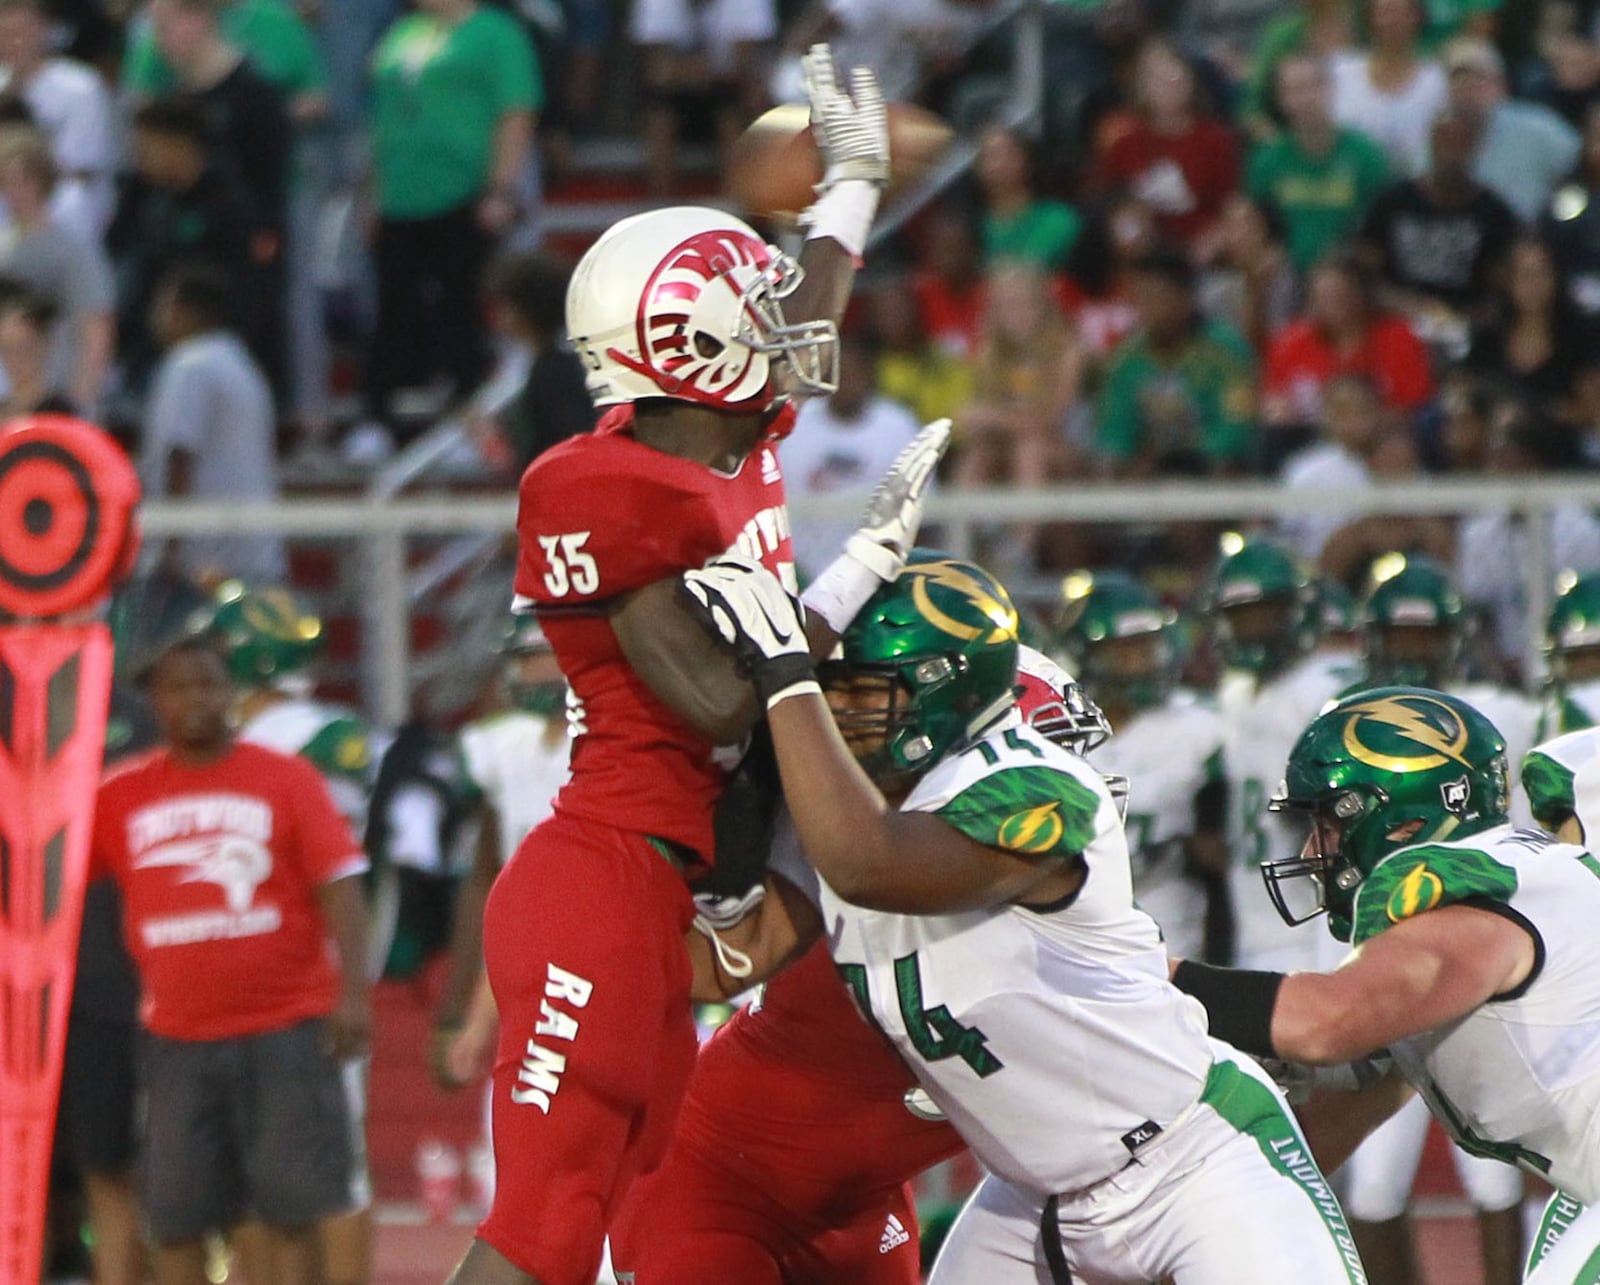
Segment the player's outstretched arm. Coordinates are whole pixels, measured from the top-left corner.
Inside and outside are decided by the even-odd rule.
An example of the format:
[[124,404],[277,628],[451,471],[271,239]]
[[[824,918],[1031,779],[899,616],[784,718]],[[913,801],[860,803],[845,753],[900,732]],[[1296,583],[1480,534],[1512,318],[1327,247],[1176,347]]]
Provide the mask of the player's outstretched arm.
[[632,669],[657,697],[700,734],[717,746],[737,744],[755,724],[762,710],[748,678],[729,649],[717,645],[684,606],[677,578],[650,584],[627,595],[611,618],[612,628]]
[[1206,1005],[1212,1033],[1248,1053],[1316,1066],[1353,1062],[1400,1040],[1462,1018],[1490,999],[1512,992],[1530,976],[1537,961],[1537,945],[1528,931],[1503,916],[1459,903],[1419,914],[1367,940],[1333,973],[1280,974],[1223,969],[1181,960],[1173,965],[1173,982]]
[[934,913],[976,908],[1008,901],[1049,901],[1070,894],[1082,879],[1081,863],[1072,858],[1020,856],[974,842],[946,822],[928,814],[903,813],[892,808],[856,762],[837,729],[813,673],[803,626],[804,611],[769,572],[749,561],[728,556],[683,576],[684,593],[705,626],[748,665],[757,695],[767,710],[786,800],[803,845],[817,871],[841,897],[865,907],[904,913]]
[[1011,902],[1050,902],[1070,894],[1082,882],[1082,865],[1073,858],[1022,856],[976,843],[934,814],[895,811],[856,763],[819,695],[782,701],[768,713],[787,803],[807,855],[821,876],[841,898],[865,908],[908,914],[951,913]]
[[801,216],[807,238],[799,260],[805,278],[784,306],[790,321],[842,320],[869,231],[890,172],[889,136],[886,107],[874,74],[864,66],[852,69],[847,80],[840,77],[827,44],[816,44],[802,58],[813,133],[823,160],[824,176],[815,201]]

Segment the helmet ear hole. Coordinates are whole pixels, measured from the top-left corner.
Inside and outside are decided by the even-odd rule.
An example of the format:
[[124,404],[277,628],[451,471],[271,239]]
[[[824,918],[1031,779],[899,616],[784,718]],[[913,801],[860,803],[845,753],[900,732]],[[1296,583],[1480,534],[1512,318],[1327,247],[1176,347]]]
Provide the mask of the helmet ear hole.
[[694,337],[694,346],[698,355],[707,360],[713,359],[720,355],[726,346],[713,336],[703,331],[697,331]]

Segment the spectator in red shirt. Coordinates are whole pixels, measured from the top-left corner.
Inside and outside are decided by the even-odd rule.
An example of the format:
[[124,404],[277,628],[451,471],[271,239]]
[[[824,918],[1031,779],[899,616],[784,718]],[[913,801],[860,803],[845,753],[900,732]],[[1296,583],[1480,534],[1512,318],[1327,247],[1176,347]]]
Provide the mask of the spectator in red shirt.
[[268,1285],[298,1285],[321,1278],[315,1224],[347,1205],[350,1144],[339,1062],[364,1050],[371,1020],[365,971],[365,915],[359,881],[367,861],[313,766],[301,759],[235,741],[228,717],[233,695],[224,658],[208,637],[191,635],[160,653],[149,670],[149,692],[164,745],[110,773],[98,794],[93,845],[93,870],[114,877],[123,894],[123,934],[140,973],[145,1115],[141,1183],[155,1253],[156,1278],[165,1285],[206,1285],[204,1236],[255,1218],[265,1225],[264,1263],[250,1275]]
[[1157,213],[1162,236],[1189,249],[1211,229],[1227,197],[1240,187],[1241,167],[1238,144],[1227,126],[1201,112],[1198,86],[1191,66],[1165,41],[1151,40],[1140,53],[1136,72],[1137,116],[1132,126],[1109,146],[1101,163],[1101,184],[1132,193]]
[[931,216],[925,228],[920,265],[912,281],[924,331],[938,348],[955,356],[968,359],[976,353],[980,325],[985,309],[985,287],[977,241],[972,227],[956,210],[944,209]]
[[1323,421],[1323,390],[1335,375],[1360,375],[1371,382],[1384,406],[1405,413],[1414,412],[1433,398],[1434,384],[1427,350],[1403,317],[1378,309],[1367,273],[1355,259],[1340,255],[1320,261],[1309,274],[1305,314],[1277,331],[1268,349],[1263,388],[1263,418],[1271,429],[1311,426]]

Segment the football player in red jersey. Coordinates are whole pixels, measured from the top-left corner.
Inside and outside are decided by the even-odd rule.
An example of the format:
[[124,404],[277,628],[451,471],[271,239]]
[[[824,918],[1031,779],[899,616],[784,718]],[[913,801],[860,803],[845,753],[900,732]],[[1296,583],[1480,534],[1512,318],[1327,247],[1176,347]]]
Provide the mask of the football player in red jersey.
[[[887,1042],[862,1018],[822,942],[817,941],[799,960],[770,979],[759,1002],[736,1012],[700,1052],[668,1156],[659,1168],[635,1183],[612,1234],[612,1253],[620,1281],[649,1285],[915,1285],[922,1280],[918,1226],[909,1180],[966,1145],[928,1100]],[[1072,678],[1042,654],[1024,647],[1020,655],[1018,709],[1040,731],[1081,754],[1101,743],[1110,732],[1102,715]]]
[[[712,811],[732,761],[760,711],[746,678],[714,648],[677,600],[678,574],[725,550],[744,553],[793,583],[792,555],[776,446],[792,420],[789,397],[833,388],[837,326],[888,168],[886,112],[871,73],[857,69],[842,88],[825,45],[805,58],[813,127],[826,167],[798,264],[738,220],[712,209],[674,207],[627,219],[611,228],[578,263],[568,292],[568,328],[604,417],[595,431],[550,449],[521,480],[516,595],[538,613],[575,699],[576,738],[569,784],[499,876],[485,908],[484,959],[501,1018],[492,1094],[498,1185],[492,1209],[452,1280],[458,1285],[593,1285],[608,1228],[631,1182],[663,1156],[696,1053],[685,937],[697,913],[684,879],[712,865]],[[864,527],[806,592],[821,649],[901,563],[911,543],[924,489],[949,432],[943,421],[908,446],[872,500]]]

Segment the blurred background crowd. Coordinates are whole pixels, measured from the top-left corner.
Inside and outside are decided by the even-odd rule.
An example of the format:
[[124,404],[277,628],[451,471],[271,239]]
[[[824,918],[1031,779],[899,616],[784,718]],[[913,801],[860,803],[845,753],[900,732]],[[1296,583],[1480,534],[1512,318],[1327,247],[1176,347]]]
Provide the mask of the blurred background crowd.
[[[459,431],[427,466],[456,486],[507,487],[536,453],[593,420],[561,328],[567,265],[615,217],[666,199],[719,199],[723,149],[768,103],[798,96],[796,53],[817,36],[832,39],[842,63],[872,63],[891,96],[920,100],[957,126],[958,161],[898,209],[872,249],[848,328],[842,389],[808,409],[789,469],[795,496],[862,485],[918,422],[949,413],[958,429],[945,487],[1084,485],[1103,479],[1278,477],[1290,488],[1355,488],[1377,479],[1588,469],[1600,456],[1600,211],[1600,15],[1582,0],[1248,0],[517,0],[307,0],[2,0],[0,11],[0,355],[8,411],[74,409],[110,426],[136,454],[149,496],[229,500],[364,487],[405,450],[442,424]],[[1521,664],[1503,556],[1480,559],[1457,523],[1344,523],[1335,516],[1291,523],[1281,532],[1298,554],[1354,589],[1373,555],[1399,543],[1461,568],[1468,598],[1496,604],[1510,663]],[[166,567],[193,576],[326,587],[274,538],[209,537],[166,548]],[[980,530],[978,554],[1012,580],[1104,560],[1106,542],[1081,529],[1039,522]],[[1600,522],[1572,510],[1552,530],[1555,565],[1600,568]],[[1196,569],[1194,533],[1132,532],[1140,557]],[[802,534],[801,563],[824,557],[831,530]],[[1024,21],[1037,85],[1018,84]],[[1126,555],[1129,531],[1102,532]]]

